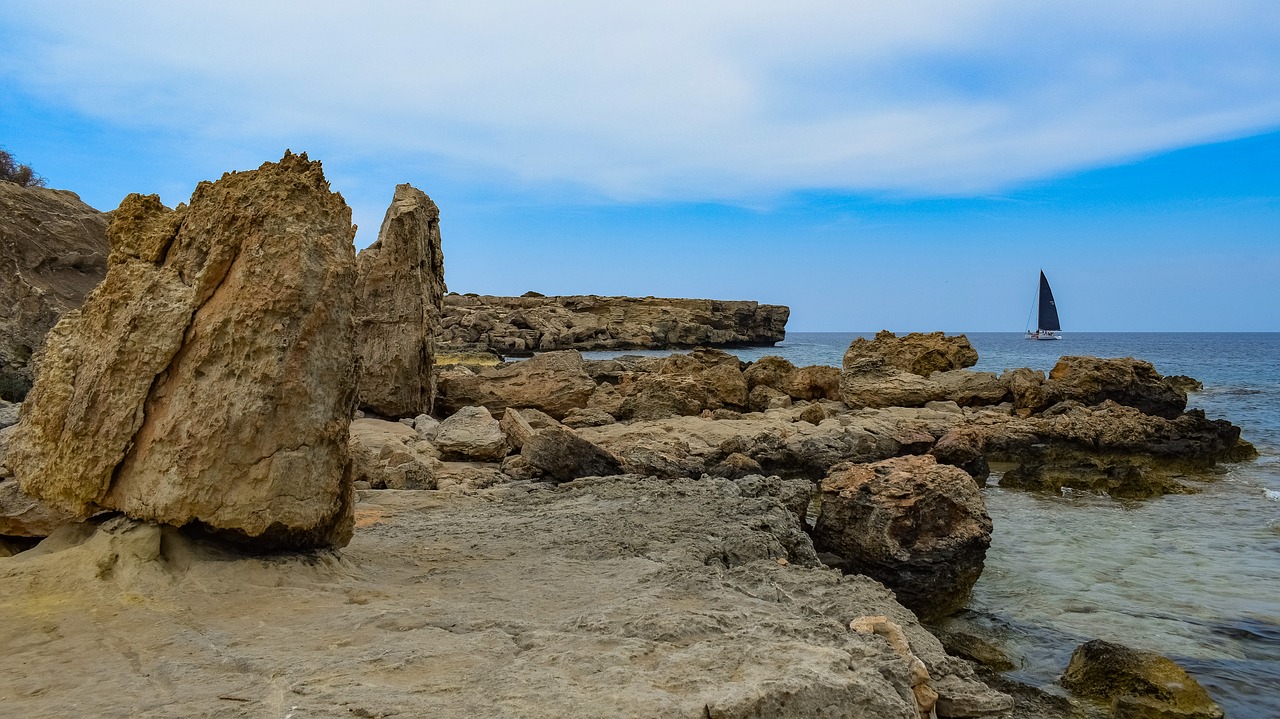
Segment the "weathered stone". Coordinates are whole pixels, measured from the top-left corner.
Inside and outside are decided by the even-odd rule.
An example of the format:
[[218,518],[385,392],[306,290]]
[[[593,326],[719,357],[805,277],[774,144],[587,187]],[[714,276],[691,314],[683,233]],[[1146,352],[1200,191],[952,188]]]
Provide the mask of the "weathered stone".
[[964,335],[948,336],[941,332],[927,333],[912,333],[899,337],[888,331],[879,331],[871,341],[861,337],[854,339],[844,356],[843,365],[847,371],[851,364],[869,358],[881,359],[890,367],[924,377],[936,372],[942,372],[970,367],[977,363],[978,355]]
[[675,354],[663,361],[658,371],[664,375],[677,375],[690,378],[706,390],[707,395],[706,408],[712,410],[722,408],[743,408],[747,405],[748,385],[741,369],[742,363],[736,356],[719,350],[701,348],[687,354]]
[[21,404],[0,399],[0,430],[18,423],[20,414]]
[[575,428],[593,426],[599,426],[616,422],[616,418],[604,410],[593,408],[578,408],[570,411],[565,417],[563,422],[566,426]]
[[1092,640],[1077,648],[1061,681],[1062,685],[1077,695],[1111,702],[1113,714],[1118,719],[1222,719],[1224,712],[1186,671],[1170,660],[1157,654],[1099,640]]
[[518,410],[508,408],[503,411],[502,417],[499,421],[499,425],[506,436],[509,447],[516,451],[520,450],[528,439],[534,434],[535,430]]
[[78,521],[78,518],[53,508],[43,502],[22,493],[16,480],[0,481],[0,535],[22,537],[46,537],[59,527]]
[[766,356],[751,363],[743,372],[749,391],[762,384],[780,390],[784,389],[797,369],[794,364],[784,358],[776,356]]
[[1007,387],[1015,410],[1024,410],[1029,413],[1041,411],[1054,403],[1050,389],[1046,385],[1045,372],[1026,368],[1005,371],[1000,377],[1001,383]]
[[755,412],[762,412],[772,409],[780,409],[792,406],[792,398],[784,392],[767,385],[759,385],[750,392],[749,403],[750,409]]
[[964,470],[983,486],[990,473],[990,469],[984,453],[985,441],[981,432],[971,428],[958,428],[948,432],[938,439],[930,451],[939,463],[955,466]]
[[951,614],[964,606],[981,571],[993,529],[979,490],[970,477],[958,468],[937,464],[932,456],[898,457],[867,465],[848,465],[834,469],[822,483],[823,500],[814,531],[815,546],[821,551],[830,551],[844,558],[850,570],[873,577],[895,591],[899,601],[927,620]]
[[266,548],[346,544],[351,534],[347,433],[354,408],[356,363],[352,322],[354,255],[349,207],[327,185],[319,163],[288,153],[281,161],[198,185],[189,205],[168,211],[155,196],[129,195],[111,217],[109,273],[77,311],[67,313],[50,334],[22,420],[9,444],[9,461],[24,491],[78,517],[113,508],[135,518],[177,525],[195,523]]
[[731,479],[736,479],[752,475],[759,475],[764,471],[759,463],[746,455],[736,452],[728,455],[715,466],[710,469],[709,475]]
[[827,418],[827,413],[824,407],[818,403],[812,403],[802,409],[798,419],[814,425],[818,425]]
[[414,418],[413,422],[413,426],[419,439],[431,442],[434,441],[439,429],[439,421],[429,415],[423,414]]
[[[366,482],[371,489],[436,489],[436,479],[433,469],[435,458],[432,453],[419,448],[419,439],[415,430],[402,424],[372,419],[358,419],[351,422],[349,448],[352,459],[352,474],[354,482]],[[424,442],[422,447],[430,447]]]
[[547,480],[562,482],[589,476],[606,476],[621,473],[622,465],[618,458],[566,427],[549,427],[538,431],[522,446],[521,455],[529,465],[540,471]]
[[462,367],[448,367],[440,373],[438,402],[445,413],[452,413],[465,406],[480,405],[498,413],[507,408],[535,408],[560,420],[572,409],[585,407],[597,385],[586,372],[580,354],[575,351],[547,352],[503,367],[481,369],[477,371]]
[[1075,400],[1087,405],[1096,405],[1108,400],[1136,408],[1147,414],[1173,419],[1185,410],[1187,401],[1186,393],[1165,380],[1149,362],[1127,358],[1110,359],[1091,357],[1063,356],[1048,375],[1055,400]]
[[500,424],[485,407],[474,406],[463,408],[441,422],[436,437],[435,444],[445,459],[468,461],[499,461],[508,454],[509,448],[507,437]]
[[439,334],[444,281],[438,208],[425,193],[405,183],[397,186],[376,241],[357,256],[356,311],[356,339],[361,361],[359,384],[359,406],[388,417],[409,417],[432,412],[434,394],[433,365],[435,338]]
[[732,478],[744,497],[774,497],[790,511],[803,527],[814,491],[814,484],[808,480],[795,478],[783,479],[777,476],[766,476],[756,473]]
[[1008,389],[994,373],[961,369],[934,373],[928,379],[940,385],[943,399],[956,402],[960,407],[989,406],[1005,401],[1009,394]]
[[1194,378],[1184,375],[1170,375],[1164,377],[1165,382],[1175,389],[1186,394],[1193,392],[1203,391],[1204,387],[1202,382]]
[[794,372],[780,389],[796,399],[811,400],[827,399],[837,401],[841,399],[839,386],[840,374],[840,368],[822,365],[815,365],[799,368]]
[[35,187],[23,187],[13,183],[0,181],[0,305],[6,309],[0,316],[0,399],[22,400],[34,379],[33,357],[42,349],[45,336],[65,312],[80,306],[85,296],[105,275],[108,250],[106,231],[109,216],[85,204],[72,192]]
[[850,407],[856,408],[907,407],[920,407],[932,401],[947,399],[944,388],[936,382],[913,373],[902,370],[877,357],[856,357],[852,359],[847,354],[840,380],[841,399]]
[[749,301],[583,296],[546,297],[542,296],[504,297],[450,294],[445,297],[441,341],[451,346],[489,348],[503,354],[571,349],[584,350],[657,349],[743,345],[770,345],[784,339],[789,308]]
[[518,411],[534,430],[550,427],[557,427],[562,425],[556,419],[545,413],[539,410],[531,408],[525,408]]
[[617,418],[621,420],[651,420],[683,415],[697,415],[707,408],[708,394],[706,388],[693,378],[684,376],[663,374],[645,374],[619,385],[618,391],[625,396],[619,407]]

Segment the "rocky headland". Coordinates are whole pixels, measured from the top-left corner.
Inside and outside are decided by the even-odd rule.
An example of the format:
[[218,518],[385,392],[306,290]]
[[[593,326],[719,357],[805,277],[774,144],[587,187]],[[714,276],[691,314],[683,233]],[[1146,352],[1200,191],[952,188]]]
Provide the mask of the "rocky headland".
[[444,299],[439,342],[451,351],[486,350],[507,356],[566,349],[597,350],[656,349],[772,345],[784,339],[790,308],[756,302],[644,297],[546,296],[531,292],[519,297],[448,294]]
[[[287,153],[281,161],[199,185],[189,204],[170,211],[153,196],[130,195],[112,215],[107,278],[52,329],[24,404],[0,404],[0,536],[0,629],[12,667],[0,699],[20,716],[302,716],[489,715],[543,717],[1094,717],[1221,716],[1189,678],[1147,654],[1114,649],[1146,683],[1104,688],[1081,658],[1062,681],[1082,698],[1054,696],[998,678],[1001,656],[946,637],[953,657],[926,624],[962,609],[981,574],[994,527],[980,491],[996,464],[1003,486],[1056,493],[1064,485],[1130,499],[1195,490],[1219,465],[1253,455],[1234,425],[1186,408],[1187,378],[1166,378],[1141,360],[1064,357],[1051,372],[976,373],[977,354],[962,335],[883,333],[851,343],[841,367],[797,367],[779,356],[748,363],[713,347],[669,356],[587,360],[570,348],[488,367],[434,362],[438,341],[450,339],[449,307],[467,306],[473,329],[492,305],[444,295],[438,208],[408,184],[397,188],[377,243],[356,257],[349,211],[313,161]],[[687,326],[656,300],[635,300],[631,318],[607,297],[570,310],[565,298],[527,298],[529,308],[551,306],[548,324],[478,337],[519,337],[519,351],[624,339],[611,327],[660,327],[627,337],[663,347],[700,344],[704,326],[723,345],[747,326],[783,326],[787,314],[753,304],[692,311]],[[713,326],[723,314],[756,318],[732,327]]]

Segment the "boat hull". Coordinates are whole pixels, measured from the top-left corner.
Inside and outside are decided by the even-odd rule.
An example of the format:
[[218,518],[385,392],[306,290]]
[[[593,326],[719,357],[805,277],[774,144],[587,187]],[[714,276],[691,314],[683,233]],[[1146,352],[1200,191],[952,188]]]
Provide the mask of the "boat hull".
[[1062,336],[1049,332],[1028,332],[1025,339],[1032,340],[1042,341],[1055,340],[1061,340]]

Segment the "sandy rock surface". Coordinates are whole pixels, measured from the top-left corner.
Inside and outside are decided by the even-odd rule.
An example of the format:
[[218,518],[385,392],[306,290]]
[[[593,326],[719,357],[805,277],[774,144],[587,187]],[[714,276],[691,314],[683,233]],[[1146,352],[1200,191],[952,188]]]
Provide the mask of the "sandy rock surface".
[[16,716],[170,717],[520,716],[565,719],[593,717],[917,717],[910,664],[882,636],[854,633],[847,625],[861,616],[885,616],[897,624],[932,679],[941,716],[1009,716],[1012,700],[977,683],[968,664],[952,658],[877,582],[817,567],[812,547],[791,513],[771,496],[747,497],[730,481],[675,482],[616,476],[561,485],[518,483],[467,497],[434,492],[369,492],[357,507],[358,534],[344,551],[261,559],[212,554],[171,531],[119,519],[92,534],[55,537],[31,552],[0,560],[0,639],[10,668],[0,686],[0,703]]
[[356,339],[361,362],[359,385],[359,405],[386,417],[411,417],[432,411],[434,387],[432,370],[435,342],[439,329],[444,283],[439,210],[426,194],[406,183],[397,186],[376,241],[357,256],[356,311]]

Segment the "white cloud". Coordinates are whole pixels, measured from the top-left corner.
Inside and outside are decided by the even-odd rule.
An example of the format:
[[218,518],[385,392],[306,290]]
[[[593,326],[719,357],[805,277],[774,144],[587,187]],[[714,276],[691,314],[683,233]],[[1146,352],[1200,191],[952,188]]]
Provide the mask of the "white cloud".
[[417,154],[477,168],[498,182],[567,183],[617,199],[743,199],[814,188],[942,194],[989,192],[1016,182],[1280,126],[1280,16],[1270,2],[858,2],[685,2],[605,3],[583,0],[538,3],[220,2],[200,5],[142,0],[125,4],[45,1],[0,6],[5,49],[0,56],[0,79],[23,90],[114,123],[181,131],[204,137],[332,137],[359,152]]

